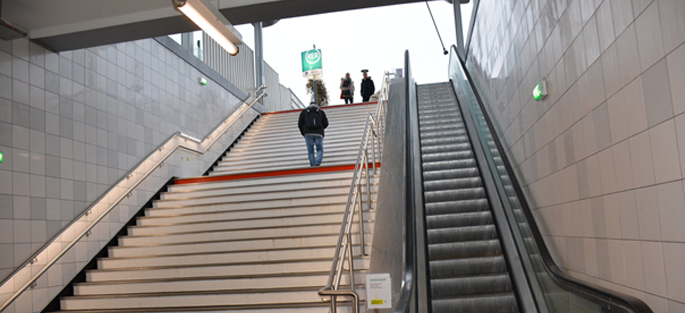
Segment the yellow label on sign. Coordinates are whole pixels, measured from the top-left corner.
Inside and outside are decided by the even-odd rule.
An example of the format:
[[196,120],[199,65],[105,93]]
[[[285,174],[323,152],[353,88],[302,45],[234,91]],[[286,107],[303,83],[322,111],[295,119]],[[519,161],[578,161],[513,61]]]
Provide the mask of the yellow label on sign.
[[374,305],[379,305],[383,304],[383,300],[381,299],[377,299],[375,300],[371,300],[371,304]]

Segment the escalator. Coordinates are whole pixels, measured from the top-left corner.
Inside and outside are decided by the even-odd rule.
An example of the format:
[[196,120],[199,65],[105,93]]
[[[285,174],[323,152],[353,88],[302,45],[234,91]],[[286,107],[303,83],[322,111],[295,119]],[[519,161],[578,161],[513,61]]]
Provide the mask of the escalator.
[[[393,232],[390,236],[374,241],[375,256],[388,255],[383,259],[371,263],[370,272],[401,273],[391,262],[393,256],[403,256],[401,283],[396,286],[398,297],[392,308],[394,313],[425,312],[494,312],[498,313],[521,312],[531,313],[568,312],[608,313],[612,312],[653,313],[644,302],[634,297],[573,278],[560,269],[553,259],[499,139],[494,134],[494,127],[465,67],[454,46],[450,49],[449,82],[420,85],[414,84],[408,52],[405,53],[405,77],[400,85],[403,90],[396,93],[397,103],[405,104],[399,117],[388,111],[388,128],[403,127],[405,131],[396,141],[405,155],[400,170],[391,172],[391,157],[383,158],[387,175],[403,175],[403,184],[387,183],[393,188],[403,190],[405,195],[401,203],[384,200],[385,180],[381,181],[375,228],[392,230],[384,223],[385,219],[403,223],[402,233]],[[393,206],[403,205],[400,222],[385,212]],[[401,245],[394,245],[393,239],[401,236]],[[388,150],[401,151],[388,145]]]
[[519,312],[518,306],[492,214],[470,142],[452,87],[449,83],[417,85],[419,125],[423,178],[426,235],[432,312]]

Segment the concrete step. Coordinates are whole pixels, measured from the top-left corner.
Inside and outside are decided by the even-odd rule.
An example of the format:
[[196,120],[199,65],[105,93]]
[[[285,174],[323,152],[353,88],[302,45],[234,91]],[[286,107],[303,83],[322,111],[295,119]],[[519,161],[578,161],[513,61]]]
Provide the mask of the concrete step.
[[[343,178],[339,179],[319,180],[303,180],[290,182],[286,184],[268,184],[250,185],[236,184],[231,187],[218,187],[179,192],[166,192],[161,195],[162,200],[184,199],[207,196],[222,195],[244,194],[256,192],[261,193],[283,191],[294,191],[335,187],[349,187],[351,184],[351,178]],[[372,183],[377,182],[377,178],[372,178]]]
[[[339,110],[323,109],[329,119],[333,118],[340,119],[348,118],[353,117],[358,117],[365,118],[368,113],[375,114],[377,108],[373,107],[373,108],[356,109],[345,111],[347,110]],[[297,121],[301,112],[291,112],[293,113],[275,114],[264,115],[259,119],[265,122],[272,123],[276,123],[286,121]]]
[[[298,142],[303,140],[302,136],[298,132],[295,137],[292,133],[277,134],[279,135],[262,136],[256,133],[252,135],[248,136],[247,134],[241,137],[238,142],[235,146],[250,144],[261,144],[275,141],[280,142],[296,141]],[[363,133],[363,129],[350,129],[342,131],[329,133],[325,134],[328,139],[333,139],[351,137],[357,136],[360,137]]]
[[[298,116],[293,118],[274,120],[276,119],[260,120],[251,127],[261,128],[276,127],[276,128],[289,127],[297,127],[298,123]],[[352,114],[344,116],[327,116],[329,122],[329,126],[337,124],[347,124],[365,122],[367,118],[367,112],[362,112],[357,114]]]
[[[217,164],[218,167],[239,169],[244,168],[265,168],[265,165],[275,166],[287,166],[299,164],[301,166],[305,161],[305,165],[309,165],[306,147],[299,151],[299,152],[288,155],[289,156],[283,155],[279,157],[275,157],[262,159],[242,160],[233,160],[233,158],[225,158]],[[324,163],[335,162],[341,162],[345,161],[349,163],[356,163],[358,151],[354,150],[342,151],[333,153],[329,153],[324,145],[324,156],[323,161]]]
[[[244,202],[237,202],[215,203],[204,205],[182,206],[159,208],[145,208],[146,216],[164,216],[184,214],[189,214],[204,213],[222,211],[228,212],[235,211],[241,211],[255,209],[285,208],[318,205],[323,205],[347,203],[348,199],[348,193],[342,193],[335,196],[288,199],[280,199]],[[375,203],[375,197],[371,200]]]
[[[298,144],[305,140],[303,138],[299,131],[295,134],[289,133],[282,133],[275,135],[263,136],[241,137],[238,142],[233,146],[236,148],[246,146],[255,146],[273,143],[293,143]],[[338,140],[352,138],[360,139],[364,129],[360,127],[360,128],[345,129],[337,132],[326,131],[325,134],[327,140]]]
[[[146,281],[124,282],[79,283],[74,286],[74,295],[107,295],[141,293],[154,293],[171,292],[214,291],[265,288],[281,288],[326,285],[329,274],[327,270],[322,272],[305,272],[285,273],[281,275],[267,275],[250,277],[238,276],[222,276],[192,279],[153,279]],[[355,282],[364,282],[366,271],[355,271]],[[349,275],[342,275],[342,285],[349,285]]]
[[183,199],[157,200],[153,201],[153,208],[165,208],[185,206],[203,205],[221,203],[240,203],[254,201],[258,201],[277,200],[281,199],[285,200],[314,197],[318,197],[335,196],[343,194],[348,194],[350,190],[349,186],[313,188],[298,190],[297,188],[278,191],[252,192],[217,194],[197,197],[189,196]]
[[[195,277],[209,277],[225,275],[230,276],[241,275],[245,276],[252,275],[279,274],[293,272],[318,272],[330,270],[332,255],[331,257],[319,259],[304,259],[288,261],[271,262],[263,261],[243,263],[232,263],[228,262],[220,264],[209,264],[202,266],[182,267],[184,266],[132,268],[126,269],[99,270],[92,270],[86,271],[87,281],[92,282],[119,281],[130,281],[152,279],[190,278]],[[368,269],[370,259],[354,259],[355,269]]]
[[[245,146],[238,148],[237,147],[233,148],[229,151],[229,157],[231,152],[242,153],[260,151],[260,153],[271,153],[276,155],[280,152],[286,150],[299,150],[306,151],[306,144],[303,138],[298,133],[299,140],[290,144],[281,145],[276,142],[271,143],[268,145],[263,145]],[[332,141],[331,141],[324,137],[324,150],[328,147],[349,146],[355,146],[358,148],[352,150],[358,150],[360,143],[361,136],[353,138],[348,138]]]
[[[217,220],[207,221],[154,226],[132,226],[127,228],[129,235],[134,236],[164,234],[227,230],[254,228],[279,227],[289,227],[299,225],[306,225],[316,223],[331,223],[338,222],[342,223],[344,214],[342,213],[335,213],[311,215],[303,215],[287,217],[228,220]],[[375,216],[375,212],[365,212],[364,217],[372,220]]]
[[[280,156],[285,157],[291,155],[300,155],[304,154],[306,156],[307,151],[305,145],[301,146],[287,146],[279,148],[276,153],[273,149],[269,149],[262,151],[244,151],[246,150],[236,151],[230,150],[225,155],[223,160],[234,160],[250,158],[254,159],[265,158],[272,158]],[[324,138],[324,148],[325,154],[330,153],[343,152],[358,152],[360,145],[358,141],[356,144],[352,143],[336,144],[329,144]],[[370,145],[368,149],[372,149]],[[377,150],[378,152],[378,145]]]
[[[277,155],[260,155],[240,156],[238,153],[234,154],[229,153],[221,157],[220,165],[229,164],[237,165],[240,164],[251,164],[257,162],[267,163],[287,161],[296,158],[302,158],[304,155],[305,159],[307,155],[306,145],[300,149],[296,149],[288,152],[288,150]],[[325,156],[353,156],[355,159],[358,153],[358,149],[337,149],[333,150],[326,146],[324,142]]]
[[[187,306],[176,308],[149,308],[142,310],[132,308],[124,309],[104,310],[106,309],[90,310],[66,311],[57,311],[53,313],[67,313],[69,312],[88,313],[177,313],[181,312],[188,313],[196,312],[207,313],[223,313],[227,312],[236,313],[330,313],[330,304],[327,302],[317,301],[308,303],[297,303],[293,304],[289,303],[267,304],[263,305],[259,304],[248,305],[208,306],[189,307]],[[342,298],[337,300],[337,309],[339,313],[353,313],[349,300]],[[360,301],[360,307],[365,307],[365,301]]]
[[[108,255],[115,258],[124,257],[136,257],[140,256],[144,257],[157,256],[175,256],[188,254],[211,253],[218,251],[255,251],[267,249],[292,249],[306,247],[333,245],[337,244],[339,232],[339,227],[335,232],[322,233],[312,236],[295,236],[275,238],[255,238],[224,240],[183,243],[152,245],[138,245],[116,246],[108,247]],[[374,236],[370,233],[366,233],[364,237],[367,243],[372,242]],[[353,243],[359,242],[359,234],[353,234]]]
[[[333,258],[335,250],[335,245],[327,245],[323,246],[317,246],[293,248],[289,249],[272,249],[248,251],[217,251],[210,253],[203,253],[187,254],[171,256],[157,256],[143,257],[139,256],[122,258],[102,258],[97,260],[98,268],[102,270],[134,268],[171,267],[176,266],[186,267],[195,266],[202,266],[210,264],[233,263],[268,262],[289,261],[303,259],[316,259]],[[353,248],[355,255],[360,255],[360,248],[357,242]],[[370,252],[370,242],[365,245],[366,253]]]
[[[233,168],[215,167],[213,172],[210,173],[210,176],[232,175],[261,172],[280,171],[288,170],[303,169],[311,167],[308,160],[308,158],[305,154],[302,158],[304,160],[288,165],[265,166],[260,168],[249,167],[237,168]],[[340,166],[353,165],[356,163],[356,159],[352,158],[345,160],[345,159],[334,161],[326,160],[325,155],[320,166]]]
[[332,214],[344,212],[346,204],[342,202],[338,204],[324,205],[318,205],[282,208],[262,209],[239,211],[232,211],[226,212],[220,211],[197,214],[175,215],[151,217],[141,217],[137,218],[137,226],[167,225],[183,223],[187,223],[228,220],[239,221],[255,219],[274,218],[284,218],[296,216],[310,216],[315,217],[324,214]]
[[[178,184],[170,185],[168,188],[170,193],[179,192],[185,192],[189,191],[219,188],[229,188],[279,184],[289,184],[316,181],[322,181],[334,179],[351,179],[353,175],[353,171],[335,171],[337,172],[315,173],[299,175],[276,176],[234,180],[227,180],[185,184]],[[197,178],[201,178],[205,176],[195,177]]]
[[[270,125],[259,126],[255,125],[249,128],[249,132],[263,136],[282,134],[286,131],[294,132],[299,134],[299,129],[296,122],[294,124],[274,125]],[[339,132],[348,130],[353,129],[358,129],[362,131],[364,126],[367,122],[364,120],[358,120],[360,121],[355,121],[336,123],[329,123],[329,126],[325,130],[325,132]]]
[[[322,233],[331,233],[340,230],[341,221],[334,221],[336,222],[310,224],[306,225],[298,225],[276,228],[271,227],[259,228],[245,228],[225,230],[195,232],[128,236],[123,236],[118,238],[118,242],[120,246],[135,245],[173,244],[212,241],[216,241],[258,239],[305,236],[310,236]],[[366,231],[373,231],[373,220],[366,220],[364,226]],[[357,232],[359,225],[355,223],[352,227],[353,231]]]
[[[231,290],[223,291],[213,291],[209,293],[200,293],[196,292],[186,293],[165,293],[133,294],[103,297],[99,296],[75,296],[61,299],[61,309],[67,310],[125,309],[130,308],[140,309],[151,308],[174,308],[227,305],[250,305],[255,303],[264,304],[297,303],[309,303],[317,301],[321,301],[316,291],[321,286],[309,286],[291,289],[280,288],[272,289],[258,289],[235,291]],[[360,294],[364,294],[363,289],[359,289]]]

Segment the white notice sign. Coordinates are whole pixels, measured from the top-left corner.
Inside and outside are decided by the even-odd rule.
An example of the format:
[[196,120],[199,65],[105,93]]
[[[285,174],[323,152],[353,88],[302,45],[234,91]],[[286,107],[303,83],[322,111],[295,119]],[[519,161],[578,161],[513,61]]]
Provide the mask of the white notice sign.
[[379,274],[366,274],[366,301],[368,309],[377,309],[392,308],[391,289],[391,278],[389,273],[381,273]]

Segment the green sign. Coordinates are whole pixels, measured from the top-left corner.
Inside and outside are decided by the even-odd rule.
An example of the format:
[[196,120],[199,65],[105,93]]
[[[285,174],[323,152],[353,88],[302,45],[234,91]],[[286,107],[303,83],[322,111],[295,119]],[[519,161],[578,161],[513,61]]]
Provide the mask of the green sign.
[[539,101],[543,99],[547,94],[546,82],[544,81],[543,81],[536,85],[536,86],[533,92],[534,99],[537,101]]
[[0,163],[2,163],[3,159],[4,159],[3,154],[4,153],[0,152]]
[[312,50],[305,51],[301,53],[302,71],[304,76],[311,76],[315,75],[322,74],[322,58],[321,49],[310,49]]

